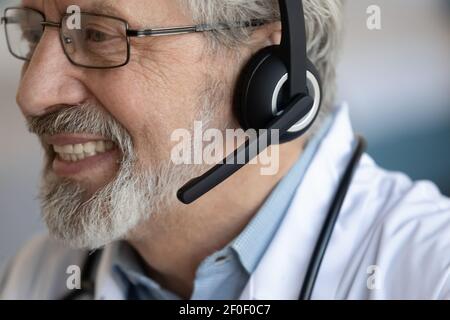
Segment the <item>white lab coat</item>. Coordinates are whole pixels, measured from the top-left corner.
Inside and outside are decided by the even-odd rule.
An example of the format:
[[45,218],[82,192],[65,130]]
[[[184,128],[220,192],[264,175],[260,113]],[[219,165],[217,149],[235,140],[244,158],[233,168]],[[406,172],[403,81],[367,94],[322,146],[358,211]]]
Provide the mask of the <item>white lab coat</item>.
[[[386,171],[378,167],[368,155],[363,155],[348,193],[321,266],[312,299],[450,299],[450,200],[441,195],[436,187],[430,182],[412,182],[405,175]],[[311,254],[334,193],[351,155],[354,134],[351,127],[347,108],[342,108],[329,131],[320,145],[299,187],[288,211],[268,248],[241,295],[241,299],[297,299]],[[69,265],[82,265],[86,252],[79,250],[70,250],[44,236],[32,241],[16,256],[0,286],[0,297],[4,299],[58,299],[66,293],[66,270]],[[114,281],[111,271],[111,259],[117,249],[117,242],[105,247],[96,272],[95,299],[123,299],[124,295]]]

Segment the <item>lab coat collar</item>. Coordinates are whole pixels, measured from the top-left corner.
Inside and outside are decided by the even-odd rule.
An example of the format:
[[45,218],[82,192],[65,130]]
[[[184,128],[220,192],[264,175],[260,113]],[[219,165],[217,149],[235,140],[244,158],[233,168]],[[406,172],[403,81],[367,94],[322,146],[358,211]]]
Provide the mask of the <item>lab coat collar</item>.
[[246,300],[287,299],[298,299],[299,294],[314,246],[328,210],[329,205],[333,198],[342,173],[347,166],[353,149],[354,135],[350,120],[348,107],[344,104],[337,112],[333,123],[328,132],[320,144],[316,153],[303,179],[298,188],[291,205],[284,219],[255,271],[251,276],[240,298]]

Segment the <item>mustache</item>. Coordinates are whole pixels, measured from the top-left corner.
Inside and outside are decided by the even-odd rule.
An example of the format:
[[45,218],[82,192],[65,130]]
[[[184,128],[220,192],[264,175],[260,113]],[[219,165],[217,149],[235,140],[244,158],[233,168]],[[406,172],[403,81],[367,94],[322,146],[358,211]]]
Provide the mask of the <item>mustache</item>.
[[126,154],[131,155],[133,150],[132,137],[128,132],[113,116],[97,105],[87,103],[76,106],[61,106],[55,111],[39,116],[28,116],[26,119],[29,132],[35,134],[41,138],[58,134],[74,134],[78,133],[98,135],[112,141]]
[[39,136],[60,134],[61,133],[84,133],[93,134],[111,137],[112,126],[117,126],[116,122],[111,116],[101,109],[93,105],[87,104],[76,106],[61,106],[58,110],[39,116],[31,116],[27,117],[28,130],[33,133]]

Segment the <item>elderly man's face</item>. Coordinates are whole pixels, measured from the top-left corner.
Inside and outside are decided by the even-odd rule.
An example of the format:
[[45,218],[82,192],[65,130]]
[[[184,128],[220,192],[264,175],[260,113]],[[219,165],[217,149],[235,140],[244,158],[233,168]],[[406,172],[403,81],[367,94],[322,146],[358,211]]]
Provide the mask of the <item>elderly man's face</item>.
[[[221,65],[227,65],[220,58],[205,54],[206,40],[199,34],[131,39],[131,58],[128,65],[116,69],[100,70],[78,67],[70,63],[64,53],[60,43],[58,29],[47,27],[35,51],[32,60],[24,68],[17,99],[23,113],[29,120],[31,130],[39,135],[46,150],[48,161],[44,174],[42,192],[43,214],[51,232],[73,245],[95,247],[123,236],[140,221],[162,205],[171,205],[176,189],[187,179],[198,173],[188,168],[176,169],[170,161],[171,133],[178,128],[192,128],[195,119],[215,122],[215,127],[222,126],[232,118],[229,99],[234,70],[221,71]],[[190,25],[192,21],[175,0],[93,0],[25,0],[22,5],[42,11],[49,21],[59,21],[69,5],[78,5],[83,12],[103,13],[127,20],[133,29]]]

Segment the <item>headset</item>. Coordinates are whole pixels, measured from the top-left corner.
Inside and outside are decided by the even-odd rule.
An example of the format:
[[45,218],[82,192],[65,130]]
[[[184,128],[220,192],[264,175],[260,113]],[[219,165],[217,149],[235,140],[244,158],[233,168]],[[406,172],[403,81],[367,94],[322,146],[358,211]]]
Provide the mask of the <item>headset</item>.
[[[303,5],[302,0],[279,0],[282,28],[282,37],[280,45],[269,46],[255,54],[244,68],[237,83],[234,101],[234,112],[243,130],[254,129],[260,133],[255,137],[249,139],[225,159],[201,176],[193,179],[178,190],[177,197],[183,204],[190,204],[224,181],[244,166],[267,147],[273,143],[270,133],[274,130],[278,130],[280,143],[285,143],[301,137],[313,124],[320,110],[322,91],[319,73],[307,56],[306,33]],[[261,147],[260,141],[265,141],[265,147]],[[245,159],[238,163],[237,159]]]

